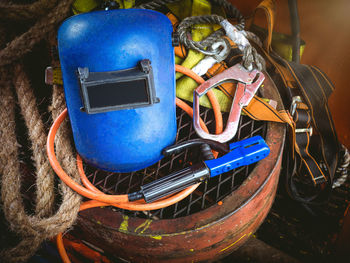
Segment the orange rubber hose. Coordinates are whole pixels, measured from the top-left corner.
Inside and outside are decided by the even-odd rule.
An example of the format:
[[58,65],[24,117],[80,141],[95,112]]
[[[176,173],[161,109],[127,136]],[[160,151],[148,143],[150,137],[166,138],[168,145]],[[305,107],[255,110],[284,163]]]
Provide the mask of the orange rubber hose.
[[[65,109],[54,122],[51,128],[48,136],[47,149],[49,160],[53,169],[63,182],[75,191],[87,198],[111,205],[112,204],[123,209],[134,210],[153,210],[162,208],[173,204],[181,200],[186,197],[195,190],[198,185],[193,185],[182,191],[170,197],[170,198],[161,200],[148,204],[147,203],[141,204],[138,202],[129,202],[128,195],[108,195],[101,192],[97,192],[95,188],[90,186],[87,188],[74,181],[71,177],[67,175],[60,165],[56,157],[54,150],[54,139],[57,131],[65,116],[67,116],[67,109]],[[86,184],[88,180],[84,178],[83,181]]]
[[[172,195],[170,197],[161,199],[155,202],[148,204],[143,200],[139,200],[131,202],[115,204],[110,204],[96,201],[92,199],[89,204],[91,206],[95,204],[94,201],[99,203],[97,206],[108,205],[112,205],[122,209],[142,211],[145,210],[153,210],[162,208],[170,205],[179,201],[185,197],[182,196],[187,196],[193,192],[200,184],[196,184],[187,188],[176,194]],[[77,154],[77,160],[78,170],[84,186],[102,195],[106,195],[98,189],[88,180],[84,171],[82,162],[81,157]]]
[[64,263],[71,263],[71,262],[68,256],[64,246],[63,240],[62,233],[59,233],[56,237],[56,242],[57,248],[61,258]]
[[[209,90],[206,95],[207,95],[213,108],[216,125],[216,129],[215,133],[218,134],[222,133],[223,127],[223,121],[219,103],[216,98],[214,92],[211,90]],[[175,64],[175,69],[176,71],[186,75],[194,80],[199,84],[201,84],[205,82],[205,80],[201,77],[191,70],[183,66]]]
[[[85,174],[80,156],[77,157],[77,164],[81,180],[84,186],[82,186],[69,177],[64,171],[57,160],[54,149],[54,142],[55,136],[59,127],[67,115],[67,109],[65,109],[54,122],[49,132],[47,143],[47,154],[52,167],[62,181],[75,191],[84,196],[92,200],[83,203],[80,207],[80,211],[90,208],[104,206],[115,206],[123,209],[140,211],[145,210],[155,210],[169,206],[182,200],[194,191],[199,185],[199,184],[194,185],[187,188],[178,193],[149,204],[141,200],[130,202],[128,200],[128,195],[109,195],[105,194],[96,188],[87,178]],[[207,94],[212,105],[216,122],[216,134],[220,134],[223,129],[223,122],[219,104],[213,92],[209,91]],[[184,74],[194,79],[199,84],[203,83],[204,79],[199,76],[189,69],[179,65],[175,65],[176,71]],[[64,263],[71,263],[65,250],[61,232],[56,239],[58,250]],[[176,105],[185,111],[189,116],[193,117],[193,112],[192,108],[180,99],[176,98]],[[200,126],[207,132],[209,132],[205,124],[201,118],[200,120]],[[217,153],[213,155],[216,157]]]
[[100,195],[82,186],[76,182],[69,176],[65,172],[60,165],[56,157],[54,149],[54,142],[55,136],[60,125],[63,121],[67,115],[67,109],[65,109],[58,117],[54,122],[50,129],[48,136],[47,143],[47,152],[50,163],[53,169],[63,182],[75,191],[84,196],[90,199],[98,200],[98,201],[110,203],[128,202],[128,195],[107,195],[100,199]]

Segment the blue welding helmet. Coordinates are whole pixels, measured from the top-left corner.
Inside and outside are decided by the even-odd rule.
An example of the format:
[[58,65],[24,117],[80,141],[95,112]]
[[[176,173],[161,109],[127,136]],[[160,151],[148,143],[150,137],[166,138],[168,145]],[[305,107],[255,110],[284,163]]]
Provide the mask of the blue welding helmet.
[[156,11],[137,9],[98,11],[74,16],[63,22],[58,31],[58,45],[67,107],[77,151],[86,162],[100,169],[115,172],[129,172],[138,170],[153,164],[162,158],[161,149],[174,143],[176,135],[175,85],[174,52],[172,42],[172,24],[166,16]]

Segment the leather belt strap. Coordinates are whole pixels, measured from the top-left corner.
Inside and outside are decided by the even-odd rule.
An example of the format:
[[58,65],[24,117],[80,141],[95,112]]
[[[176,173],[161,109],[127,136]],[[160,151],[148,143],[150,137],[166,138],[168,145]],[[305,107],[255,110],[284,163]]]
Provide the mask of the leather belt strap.
[[309,111],[301,109],[296,109],[295,114],[294,120],[296,124],[296,142],[297,146],[296,150],[301,160],[301,165],[299,170],[299,174],[306,173],[310,175],[315,185],[323,183],[327,181],[327,179],[322,170],[314,158],[309,152],[310,138],[312,134],[312,128],[310,127],[311,121],[311,117]]
[[[339,148],[339,144],[332,119],[329,110],[327,102],[329,96],[334,89],[333,85],[331,83],[321,70],[316,67],[298,64],[291,62],[284,61],[284,65],[288,68],[292,75],[298,88],[302,94],[303,100],[308,106],[308,114],[311,116],[312,126],[318,136],[314,136],[312,145],[317,147],[313,152],[314,159],[318,160],[318,163],[326,164],[324,168],[327,180],[332,183],[338,159]],[[311,171],[316,173],[310,176],[314,175],[313,179],[324,176],[321,172],[316,174],[317,170],[321,170],[318,165],[318,168]],[[303,137],[299,138],[304,141]],[[295,123],[298,127],[298,122]]]
[[[274,1],[270,0],[265,0],[256,8],[264,11],[268,21],[267,34],[264,47],[259,49],[266,59],[268,71],[280,92],[285,108],[293,110],[293,118],[296,126],[295,133],[295,143],[290,144],[289,151],[288,162],[292,164],[286,176],[287,189],[293,198],[306,204],[319,204],[327,200],[332,188],[333,179],[338,161],[339,148],[339,144],[329,109],[327,104],[328,98],[334,89],[333,85],[322,71],[316,67],[298,64],[287,61],[274,52],[271,47],[273,22],[274,20]],[[315,193],[307,193],[301,194],[299,187],[295,183],[293,178],[298,174],[298,180],[305,180],[303,177],[306,173],[315,185]],[[295,151],[296,158],[292,157]],[[311,130],[314,134],[311,136]]]

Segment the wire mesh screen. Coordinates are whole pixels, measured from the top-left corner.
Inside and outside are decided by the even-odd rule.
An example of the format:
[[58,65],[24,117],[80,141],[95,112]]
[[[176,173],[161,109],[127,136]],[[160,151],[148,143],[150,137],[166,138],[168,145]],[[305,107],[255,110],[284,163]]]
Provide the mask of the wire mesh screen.
[[[191,195],[179,202],[171,206],[162,209],[144,212],[122,210],[115,208],[109,208],[114,210],[118,210],[130,216],[156,219],[165,219],[176,218],[192,214],[207,208],[221,200],[226,196],[239,187],[248,176],[254,167],[254,164],[249,166],[241,167],[234,170],[217,176],[200,185]],[[184,151],[171,157],[164,158],[155,164],[142,170],[130,173],[108,173],[85,166],[87,176],[92,183],[103,192],[110,194],[127,194],[139,190],[140,186],[167,175],[172,172],[179,170],[200,161],[201,158],[199,149],[193,149],[192,148]],[[252,120],[246,116],[241,117],[237,133],[233,140],[236,141],[248,138],[257,135],[265,137],[266,129],[266,123]],[[192,118],[188,116],[185,112],[178,108],[177,111],[177,127],[178,127],[176,139],[177,143],[192,139],[197,137],[192,125]],[[215,123],[213,110],[201,107],[201,117],[210,131],[215,131]],[[223,114],[224,122],[227,118],[228,114]]]

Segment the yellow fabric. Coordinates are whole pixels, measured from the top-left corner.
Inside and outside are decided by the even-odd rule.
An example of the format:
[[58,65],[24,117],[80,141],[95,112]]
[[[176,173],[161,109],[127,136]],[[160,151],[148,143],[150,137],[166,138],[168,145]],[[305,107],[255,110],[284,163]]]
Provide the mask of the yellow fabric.
[[[273,32],[272,37],[272,41],[271,45],[273,50],[283,58],[289,61],[292,61],[292,53],[293,49],[292,44],[292,37],[289,35],[284,34],[275,32]],[[300,41],[300,56],[301,58],[305,48],[305,41],[301,40]]]
[[[270,52],[270,50],[274,50],[278,54],[285,59],[292,62],[292,41],[291,36],[284,34],[273,32],[273,29],[275,21],[275,9],[276,9],[274,0],[264,0],[257,6],[251,19],[247,23],[249,28],[254,21],[254,17],[256,12],[260,10],[264,12],[267,19],[267,36],[264,42],[264,47],[265,51]],[[301,40],[300,51],[300,57],[303,54],[305,46],[305,41]],[[259,31],[263,29],[256,27]],[[266,34],[266,31],[263,33]]]
[[[101,4],[100,1],[96,0],[75,0],[73,4],[72,5],[72,10],[74,14],[77,14],[89,12],[95,9],[96,8]],[[131,8],[135,6],[135,0],[113,0],[119,4],[119,8],[122,9],[127,9]]]
[[[283,34],[284,33],[273,32],[272,35],[271,49],[279,55],[286,60],[291,61],[292,61],[293,39],[291,35]],[[264,36],[268,34],[266,29],[262,28],[258,26],[254,25],[254,29],[253,31],[259,35],[260,35]],[[300,56],[301,58],[305,48],[306,44],[304,40],[300,39]]]
[[175,64],[181,64],[183,60],[181,57],[175,55]]
[[135,0],[123,0],[123,3],[124,9],[128,9],[134,7],[135,5]]
[[72,11],[74,14],[78,14],[88,12],[98,7],[99,5],[99,1],[97,0],[75,0],[73,4],[72,5]]
[[[194,80],[188,77],[184,76],[180,72],[175,75],[177,80],[176,85],[176,96],[182,99],[193,102],[193,91],[198,85]],[[203,39],[209,35],[215,30],[219,29],[221,25],[209,25],[201,24],[193,27],[192,33],[192,37],[194,41],[199,41]],[[205,0],[194,0],[193,2],[191,15],[195,16],[207,14],[211,14],[212,8],[209,1]],[[221,107],[221,111],[229,112],[231,108],[233,93],[232,96],[227,96],[223,91],[216,89],[212,89]],[[201,60],[206,56],[199,52],[193,50],[189,50],[186,58],[181,65],[191,69]],[[211,104],[206,95],[200,99],[200,104],[205,107],[212,108]],[[212,7],[215,9],[215,13],[224,14],[224,13],[221,7]]]
[[[211,5],[209,1],[205,0],[193,0],[191,16],[207,15],[211,13]],[[213,31],[211,25],[203,24],[198,24],[193,27],[191,34],[194,41],[200,41],[210,35]],[[182,66],[190,69],[193,67],[201,60],[206,56],[199,52],[193,50],[189,50],[186,58],[182,64]],[[177,82],[177,87],[180,87],[179,94],[180,96],[183,85],[187,86],[187,84],[182,84],[183,81],[187,81],[184,79],[191,79],[184,76],[180,82]],[[177,80],[181,78],[183,74],[177,72],[176,77]]]
[[187,17],[191,16],[192,4],[192,0],[181,0],[183,1],[174,2],[176,3],[167,4],[168,9],[180,20],[182,20]]
[[55,85],[63,85],[63,82],[61,69],[60,67],[56,67],[54,68],[53,69],[53,79],[52,84]]
[[[176,96],[180,98],[184,99],[188,101],[193,101],[193,91],[198,85],[195,81],[190,78],[182,75],[184,74],[177,73],[176,76],[177,81],[176,84]],[[211,5],[209,1],[205,0],[194,0],[192,4],[192,9],[191,16],[195,16],[211,14]],[[199,41],[205,38],[210,35],[213,31],[211,25],[199,24],[194,26],[192,30],[192,37],[194,41]],[[201,60],[206,56],[199,52],[193,50],[189,50],[187,56],[181,65],[190,69],[193,67]],[[206,95],[200,99],[200,104],[208,107],[212,107]]]
[[119,8],[122,9],[124,9],[124,4],[123,0],[113,0],[119,4]]

